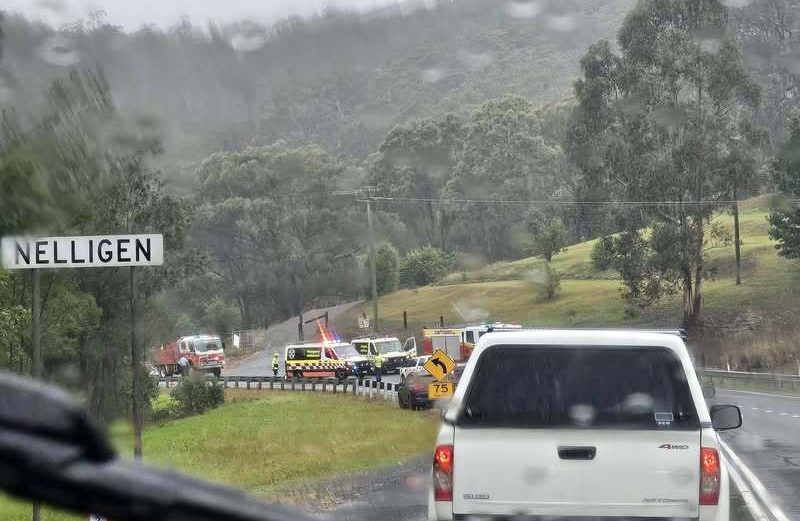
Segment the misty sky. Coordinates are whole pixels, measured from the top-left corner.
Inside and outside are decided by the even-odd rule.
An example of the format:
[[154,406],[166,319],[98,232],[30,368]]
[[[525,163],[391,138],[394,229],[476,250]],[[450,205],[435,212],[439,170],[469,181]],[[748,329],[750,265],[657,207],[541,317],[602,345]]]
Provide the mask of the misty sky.
[[402,0],[2,0],[4,10],[21,12],[28,17],[41,20],[55,26],[69,24],[86,16],[88,12],[100,10],[105,12],[110,23],[123,26],[127,30],[134,30],[144,24],[153,24],[163,27],[168,27],[176,23],[184,16],[188,16],[194,25],[204,25],[208,21],[225,22],[246,19],[269,23],[291,15],[310,15],[329,7],[365,9],[398,3]]

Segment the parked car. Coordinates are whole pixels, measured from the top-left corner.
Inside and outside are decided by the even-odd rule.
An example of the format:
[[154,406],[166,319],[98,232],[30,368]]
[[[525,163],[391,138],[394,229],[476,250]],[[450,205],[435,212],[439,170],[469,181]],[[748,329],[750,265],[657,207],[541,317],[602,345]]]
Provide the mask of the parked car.
[[426,361],[431,357],[429,356],[420,356],[409,359],[408,364],[400,368],[400,376],[401,382],[405,380],[409,375],[414,374],[424,374],[426,371],[423,366]]
[[423,409],[428,409],[432,407],[432,401],[428,399],[428,385],[436,381],[430,374],[426,374],[412,374],[408,376],[398,389],[398,401],[400,408],[409,408],[414,410]]
[[703,521],[728,521],[729,479],[717,432],[741,426],[741,411],[733,405],[715,405],[708,409],[685,345],[678,335],[629,331],[525,330],[487,334],[480,339],[442,421],[436,444],[427,518],[435,520],[519,516],[607,519],[689,519]]

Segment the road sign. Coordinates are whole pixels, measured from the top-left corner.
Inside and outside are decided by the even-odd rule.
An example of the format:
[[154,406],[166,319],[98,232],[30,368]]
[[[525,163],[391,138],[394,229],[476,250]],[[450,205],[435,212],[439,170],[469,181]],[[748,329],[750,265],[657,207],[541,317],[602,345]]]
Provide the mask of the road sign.
[[240,338],[239,334],[234,333],[232,336],[233,346],[238,349],[240,346]]
[[358,325],[359,329],[369,329],[370,327],[370,320],[368,316],[364,315],[363,315],[359,317],[358,318]]
[[423,366],[436,380],[441,380],[449,373],[455,369],[456,365],[455,361],[440,349],[437,349],[431,357],[431,358],[427,360]]
[[0,240],[0,263],[6,269],[75,268],[129,266],[154,266],[163,264],[163,236],[159,234],[146,234],[142,235],[118,235],[34,238],[30,237],[5,237]]
[[447,398],[451,397],[454,393],[455,383],[451,382],[434,382],[429,384],[428,389],[428,395],[429,399],[433,400]]

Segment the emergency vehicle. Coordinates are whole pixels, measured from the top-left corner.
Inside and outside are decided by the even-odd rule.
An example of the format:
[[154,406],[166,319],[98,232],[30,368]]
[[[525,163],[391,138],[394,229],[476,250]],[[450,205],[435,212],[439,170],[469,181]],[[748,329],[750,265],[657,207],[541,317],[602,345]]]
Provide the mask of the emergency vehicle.
[[521,329],[521,325],[495,323],[451,328],[437,328],[423,329],[422,355],[431,355],[439,348],[456,361],[463,362],[468,360],[480,337],[493,329],[513,330]]
[[337,349],[346,350],[351,345],[341,342],[309,342],[305,343],[296,343],[287,345],[285,349],[285,378],[318,378],[335,377],[339,379],[345,379],[352,371],[350,363],[340,358],[337,354]]
[[416,355],[414,350],[406,350],[400,342],[398,338],[385,336],[386,337],[367,337],[352,339],[351,343],[358,353],[367,357],[371,360],[374,368],[374,358],[379,355],[382,357],[382,374],[397,372],[408,363],[409,359]]
[[209,372],[219,377],[225,365],[225,356],[222,342],[219,336],[211,335],[195,335],[182,337],[161,346],[155,351],[153,365],[157,370],[160,376],[165,377],[179,373],[179,361],[181,357],[185,357],[189,363],[190,369],[198,371]]

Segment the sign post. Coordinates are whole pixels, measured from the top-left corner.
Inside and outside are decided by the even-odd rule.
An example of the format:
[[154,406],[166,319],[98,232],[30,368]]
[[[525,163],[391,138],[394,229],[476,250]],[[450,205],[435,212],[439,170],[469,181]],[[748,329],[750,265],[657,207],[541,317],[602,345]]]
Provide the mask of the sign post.
[[136,333],[136,317],[135,266],[157,266],[163,264],[163,236],[159,234],[143,234],[139,235],[111,235],[56,237],[5,237],[0,240],[0,263],[6,270],[32,270],[32,346],[33,350],[32,373],[35,378],[41,378],[42,364],[40,345],[40,316],[39,269],[77,268],[130,267],[130,324],[133,390],[132,395],[132,415],[135,436],[134,455],[139,460],[142,455],[141,432],[142,428],[141,386],[142,356]]

